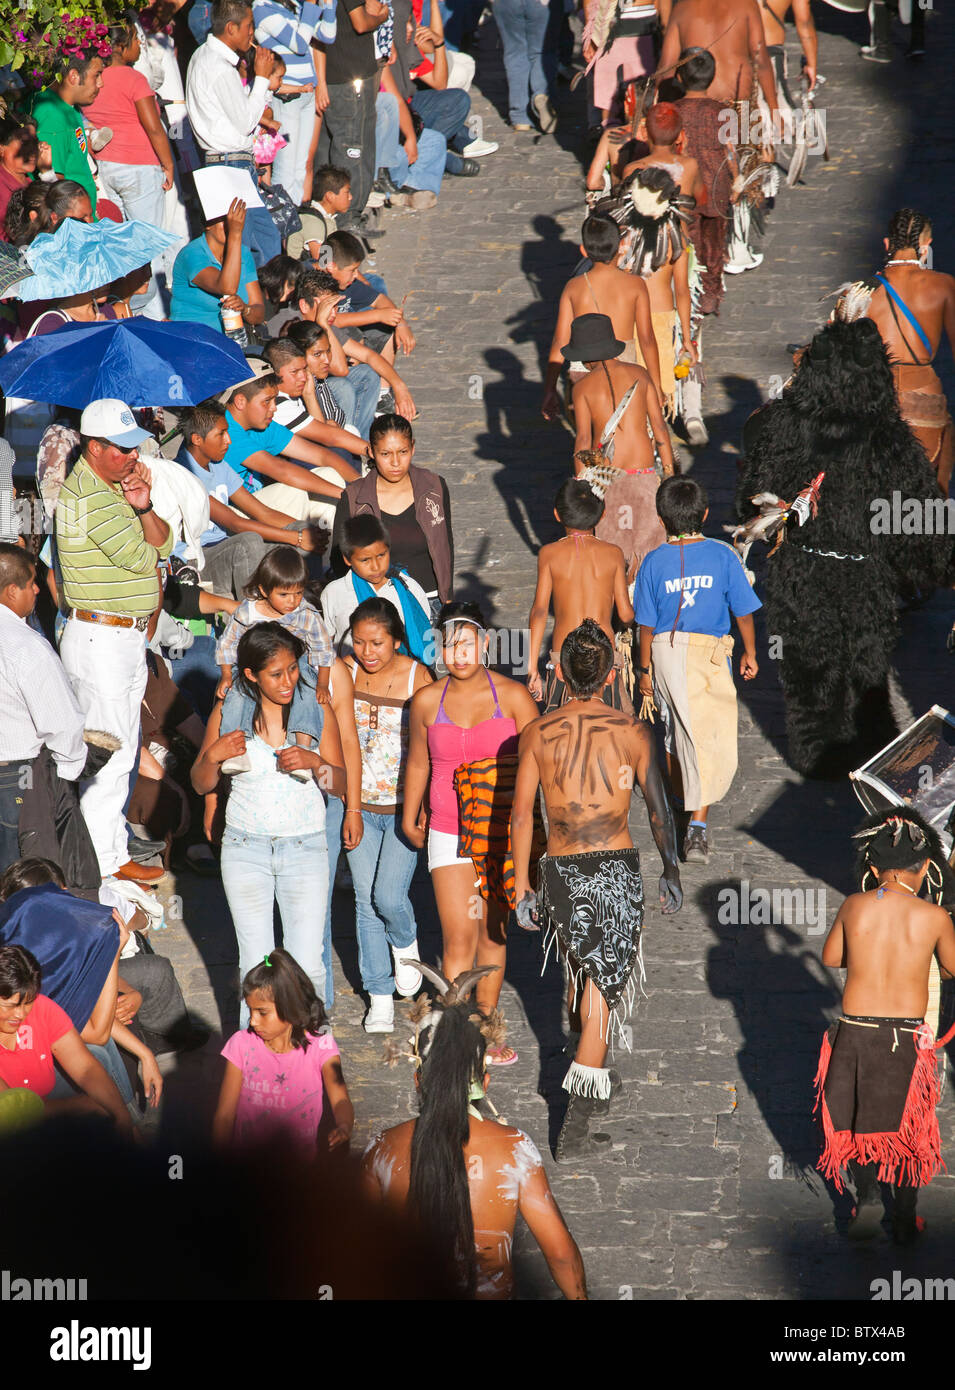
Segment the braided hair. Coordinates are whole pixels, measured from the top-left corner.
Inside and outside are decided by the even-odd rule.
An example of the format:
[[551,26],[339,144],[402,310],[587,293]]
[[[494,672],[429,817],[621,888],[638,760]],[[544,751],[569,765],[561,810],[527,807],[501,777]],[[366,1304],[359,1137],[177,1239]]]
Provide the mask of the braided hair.
[[912,249],[918,252],[920,248],[920,239],[926,230],[931,230],[931,222],[925,215],[912,208],[902,208],[892,216],[888,229],[888,255],[892,258],[899,250]]
[[596,694],[602,689],[613,666],[614,658],[614,648],[606,633],[592,618],[585,618],[581,624],[568,634],[561,646],[559,657],[561,671],[567,689],[573,698],[586,699]]

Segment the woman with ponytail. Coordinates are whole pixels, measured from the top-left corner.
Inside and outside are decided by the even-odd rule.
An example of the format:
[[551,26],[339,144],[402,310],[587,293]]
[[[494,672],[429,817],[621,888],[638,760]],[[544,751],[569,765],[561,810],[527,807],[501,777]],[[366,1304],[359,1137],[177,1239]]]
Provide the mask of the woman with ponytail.
[[412,1213],[459,1272],[459,1294],[483,1300],[504,1300],[513,1297],[512,1240],[519,1211],[540,1246],[555,1281],[567,1299],[587,1299],[583,1261],[551,1192],[538,1149],[528,1135],[513,1127],[485,1118],[476,1107],[488,1087],[485,1050],[500,1022],[495,1010],[488,1016],[466,999],[479,973],[471,970],[451,984],[436,972],[425,966],[422,971],[439,984],[443,997],[437,1010],[424,1000],[428,1012],[417,1022],[414,1054],[419,1064],[416,1079],[420,1100],[419,1116],[384,1132],[371,1143],[362,1162],[366,1185],[378,1198]]

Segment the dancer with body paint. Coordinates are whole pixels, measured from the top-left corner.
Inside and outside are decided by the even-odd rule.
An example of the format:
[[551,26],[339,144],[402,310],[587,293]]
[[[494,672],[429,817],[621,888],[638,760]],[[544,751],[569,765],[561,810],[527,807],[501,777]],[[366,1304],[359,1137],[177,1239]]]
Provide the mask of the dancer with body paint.
[[[570,697],[566,704],[530,724],[521,736],[519,767],[511,820],[518,924],[534,931],[541,915],[546,949],[553,940],[569,975],[568,1009],[572,1032],[580,1033],[576,1053],[563,1084],[571,1098],[555,1151],[558,1162],[576,1160],[592,1149],[587,1127],[593,1114],[605,1113],[621,1079],[604,1065],[612,1032],[618,1032],[644,976],[641,946],[643,891],[638,850],[632,844],[628,822],[633,785],[638,783],[646,801],[651,830],[665,867],[658,888],[664,914],[677,913],[682,903],[674,821],[647,725],[606,706],[601,699],[604,686],[613,679],[613,647],[604,630],[587,618],[561,645],[558,672]],[[540,861],[537,895],[528,881],[534,810],[539,788],[543,790],[548,826],[547,854]]]
[[513,1294],[512,1243],[518,1211],[538,1243],[556,1282],[567,1300],[587,1299],[583,1261],[554,1198],[536,1145],[522,1130],[485,1118],[475,1106],[484,1099],[489,1080],[485,1057],[488,1044],[500,1036],[501,1018],[496,1009],[487,1014],[467,999],[477,980],[501,967],[487,966],[465,972],[451,982],[434,969],[415,963],[436,984],[440,998],[436,1009],[425,996],[416,1025],[413,1057],[417,1062],[416,1083],[420,1098],[420,1116],[385,1131],[373,1140],[363,1159],[364,1182],[374,1196],[412,1213],[460,1273],[459,1295],[485,1300],[506,1300]]

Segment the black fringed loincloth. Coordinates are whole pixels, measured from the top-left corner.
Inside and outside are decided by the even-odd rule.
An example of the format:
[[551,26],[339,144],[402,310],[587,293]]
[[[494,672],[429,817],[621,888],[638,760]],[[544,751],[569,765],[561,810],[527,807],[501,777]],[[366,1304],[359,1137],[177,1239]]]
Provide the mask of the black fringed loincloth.
[[612,1037],[633,1007],[637,990],[645,978],[641,949],[641,931],[644,909],[644,896],[637,848],[629,848],[542,857],[539,868],[538,891],[544,923],[545,966],[551,945],[555,944],[574,984],[575,1002],[580,992],[582,972],[600,991],[610,1012],[610,1032]]

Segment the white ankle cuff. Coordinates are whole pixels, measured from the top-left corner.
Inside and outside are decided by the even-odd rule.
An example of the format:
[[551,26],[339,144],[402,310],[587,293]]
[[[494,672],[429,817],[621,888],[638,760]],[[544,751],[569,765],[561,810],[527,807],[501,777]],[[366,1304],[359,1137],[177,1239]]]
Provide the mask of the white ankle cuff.
[[591,1067],[573,1061],[563,1082],[563,1089],[572,1094],[601,1099],[609,1099],[611,1095],[611,1078],[609,1069]]

